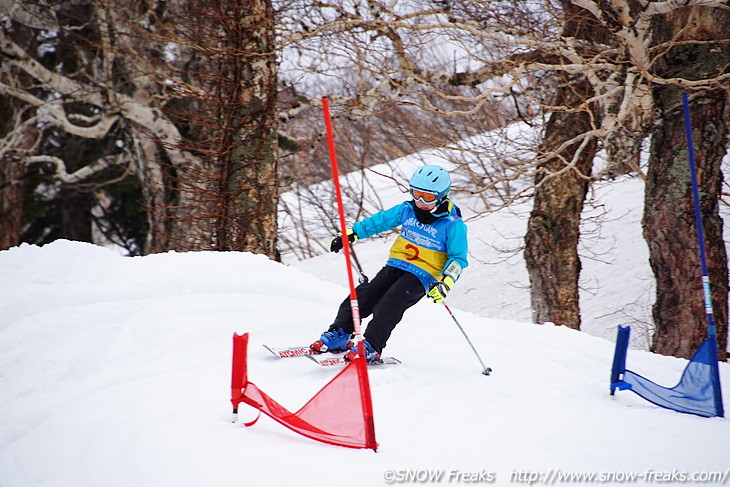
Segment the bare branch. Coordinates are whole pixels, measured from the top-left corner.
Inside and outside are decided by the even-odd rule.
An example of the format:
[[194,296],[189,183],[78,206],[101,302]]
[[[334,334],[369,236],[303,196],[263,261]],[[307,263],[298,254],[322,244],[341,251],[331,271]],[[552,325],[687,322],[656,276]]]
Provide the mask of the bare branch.
[[29,156],[23,159],[26,164],[49,163],[55,167],[55,176],[62,182],[69,185],[75,185],[87,181],[92,177],[97,174],[112,167],[125,166],[129,164],[128,157],[122,154],[98,159],[95,163],[83,167],[76,171],[69,173],[65,163],[61,158],[55,156],[45,155]]

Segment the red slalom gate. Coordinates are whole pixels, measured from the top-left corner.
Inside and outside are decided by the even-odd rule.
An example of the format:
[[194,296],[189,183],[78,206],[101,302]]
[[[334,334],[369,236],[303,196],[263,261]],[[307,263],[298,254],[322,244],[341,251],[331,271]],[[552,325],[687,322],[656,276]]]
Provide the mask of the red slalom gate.
[[[350,301],[359,358],[350,363],[301,408],[293,413],[267,395],[253,383],[248,381],[247,370],[247,355],[248,333],[233,336],[233,349],[231,391],[231,399],[235,422],[237,419],[238,408],[241,403],[248,404],[290,429],[307,437],[330,444],[354,448],[366,448],[376,450],[378,446],[375,437],[372,401],[363,341],[358,303],[351,264],[350,243],[347,237],[347,231],[331,120],[328,99],[323,97],[322,102],[340,223],[350,291]],[[258,417],[245,425],[250,427],[257,421]]]

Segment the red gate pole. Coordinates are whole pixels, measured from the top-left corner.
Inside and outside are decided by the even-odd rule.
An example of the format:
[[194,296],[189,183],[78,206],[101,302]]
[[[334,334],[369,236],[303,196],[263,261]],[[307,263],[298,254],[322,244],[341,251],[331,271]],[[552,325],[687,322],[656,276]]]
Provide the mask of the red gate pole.
[[359,358],[355,361],[358,368],[358,374],[361,393],[364,401],[363,407],[367,442],[374,450],[377,446],[375,438],[372,403],[366,362],[358,300],[352,270],[349,238],[348,237],[342,197],[332,124],[327,97],[323,97],[322,102],[333,178],[338,207],[339,218],[350,291],[350,301],[356,344]]

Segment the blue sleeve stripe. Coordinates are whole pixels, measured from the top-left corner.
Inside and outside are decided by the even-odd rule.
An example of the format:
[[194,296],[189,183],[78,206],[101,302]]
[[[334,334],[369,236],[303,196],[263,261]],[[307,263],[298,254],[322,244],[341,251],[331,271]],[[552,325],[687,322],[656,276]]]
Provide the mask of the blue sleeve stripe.
[[401,224],[402,207],[403,203],[386,210],[381,211],[354,224],[353,229],[359,238],[368,238],[372,236],[394,228]]

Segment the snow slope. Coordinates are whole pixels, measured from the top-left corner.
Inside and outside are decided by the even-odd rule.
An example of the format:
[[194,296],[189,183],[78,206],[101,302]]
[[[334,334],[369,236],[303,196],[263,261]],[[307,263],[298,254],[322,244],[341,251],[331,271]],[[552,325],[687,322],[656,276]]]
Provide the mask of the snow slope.
[[[343,271],[344,260],[340,254],[318,258],[317,269],[309,272],[243,253],[171,253],[129,258],[89,244],[61,241],[42,247],[24,245],[0,253],[0,487],[29,487],[281,485],[318,486],[329,484],[360,486],[423,483],[426,475],[441,476],[438,483],[506,485],[525,483],[568,483],[561,475],[586,473],[608,485],[626,484],[625,476],[638,476],[634,485],[656,485],[658,475],[688,476],[706,480],[715,472],[721,476],[704,485],[728,485],[730,422],[722,418],[701,418],[658,408],[629,392],[608,395],[612,341],[560,327],[479,316],[452,305],[454,312],[494,374],[483,377],[477,360],[444,309],[425,300],[410,310],[388,344],[387,352],[403,360],[402,366],[370,368],[378,451],[344,449],[301,437],[263,416],[253,428],[231,423],[229,398],[232,333],[250,332],[249,379],[290,410],[297,410],[336,374],[335,368],[320,368],[305,358],[275,359],[261,345],[309,344],[328,325],[347,289],[321,276]],[[627,366],[663,385],[674,385],[687,361],[631,350]],[[726,409],[730,404],[730,364],[720,364]],[[256,410],[242,406],[241,420],[252,420]],[[372,252],[387,250],[384,243],[374,242]],[[619,273],[612,279],[631,279]]]

